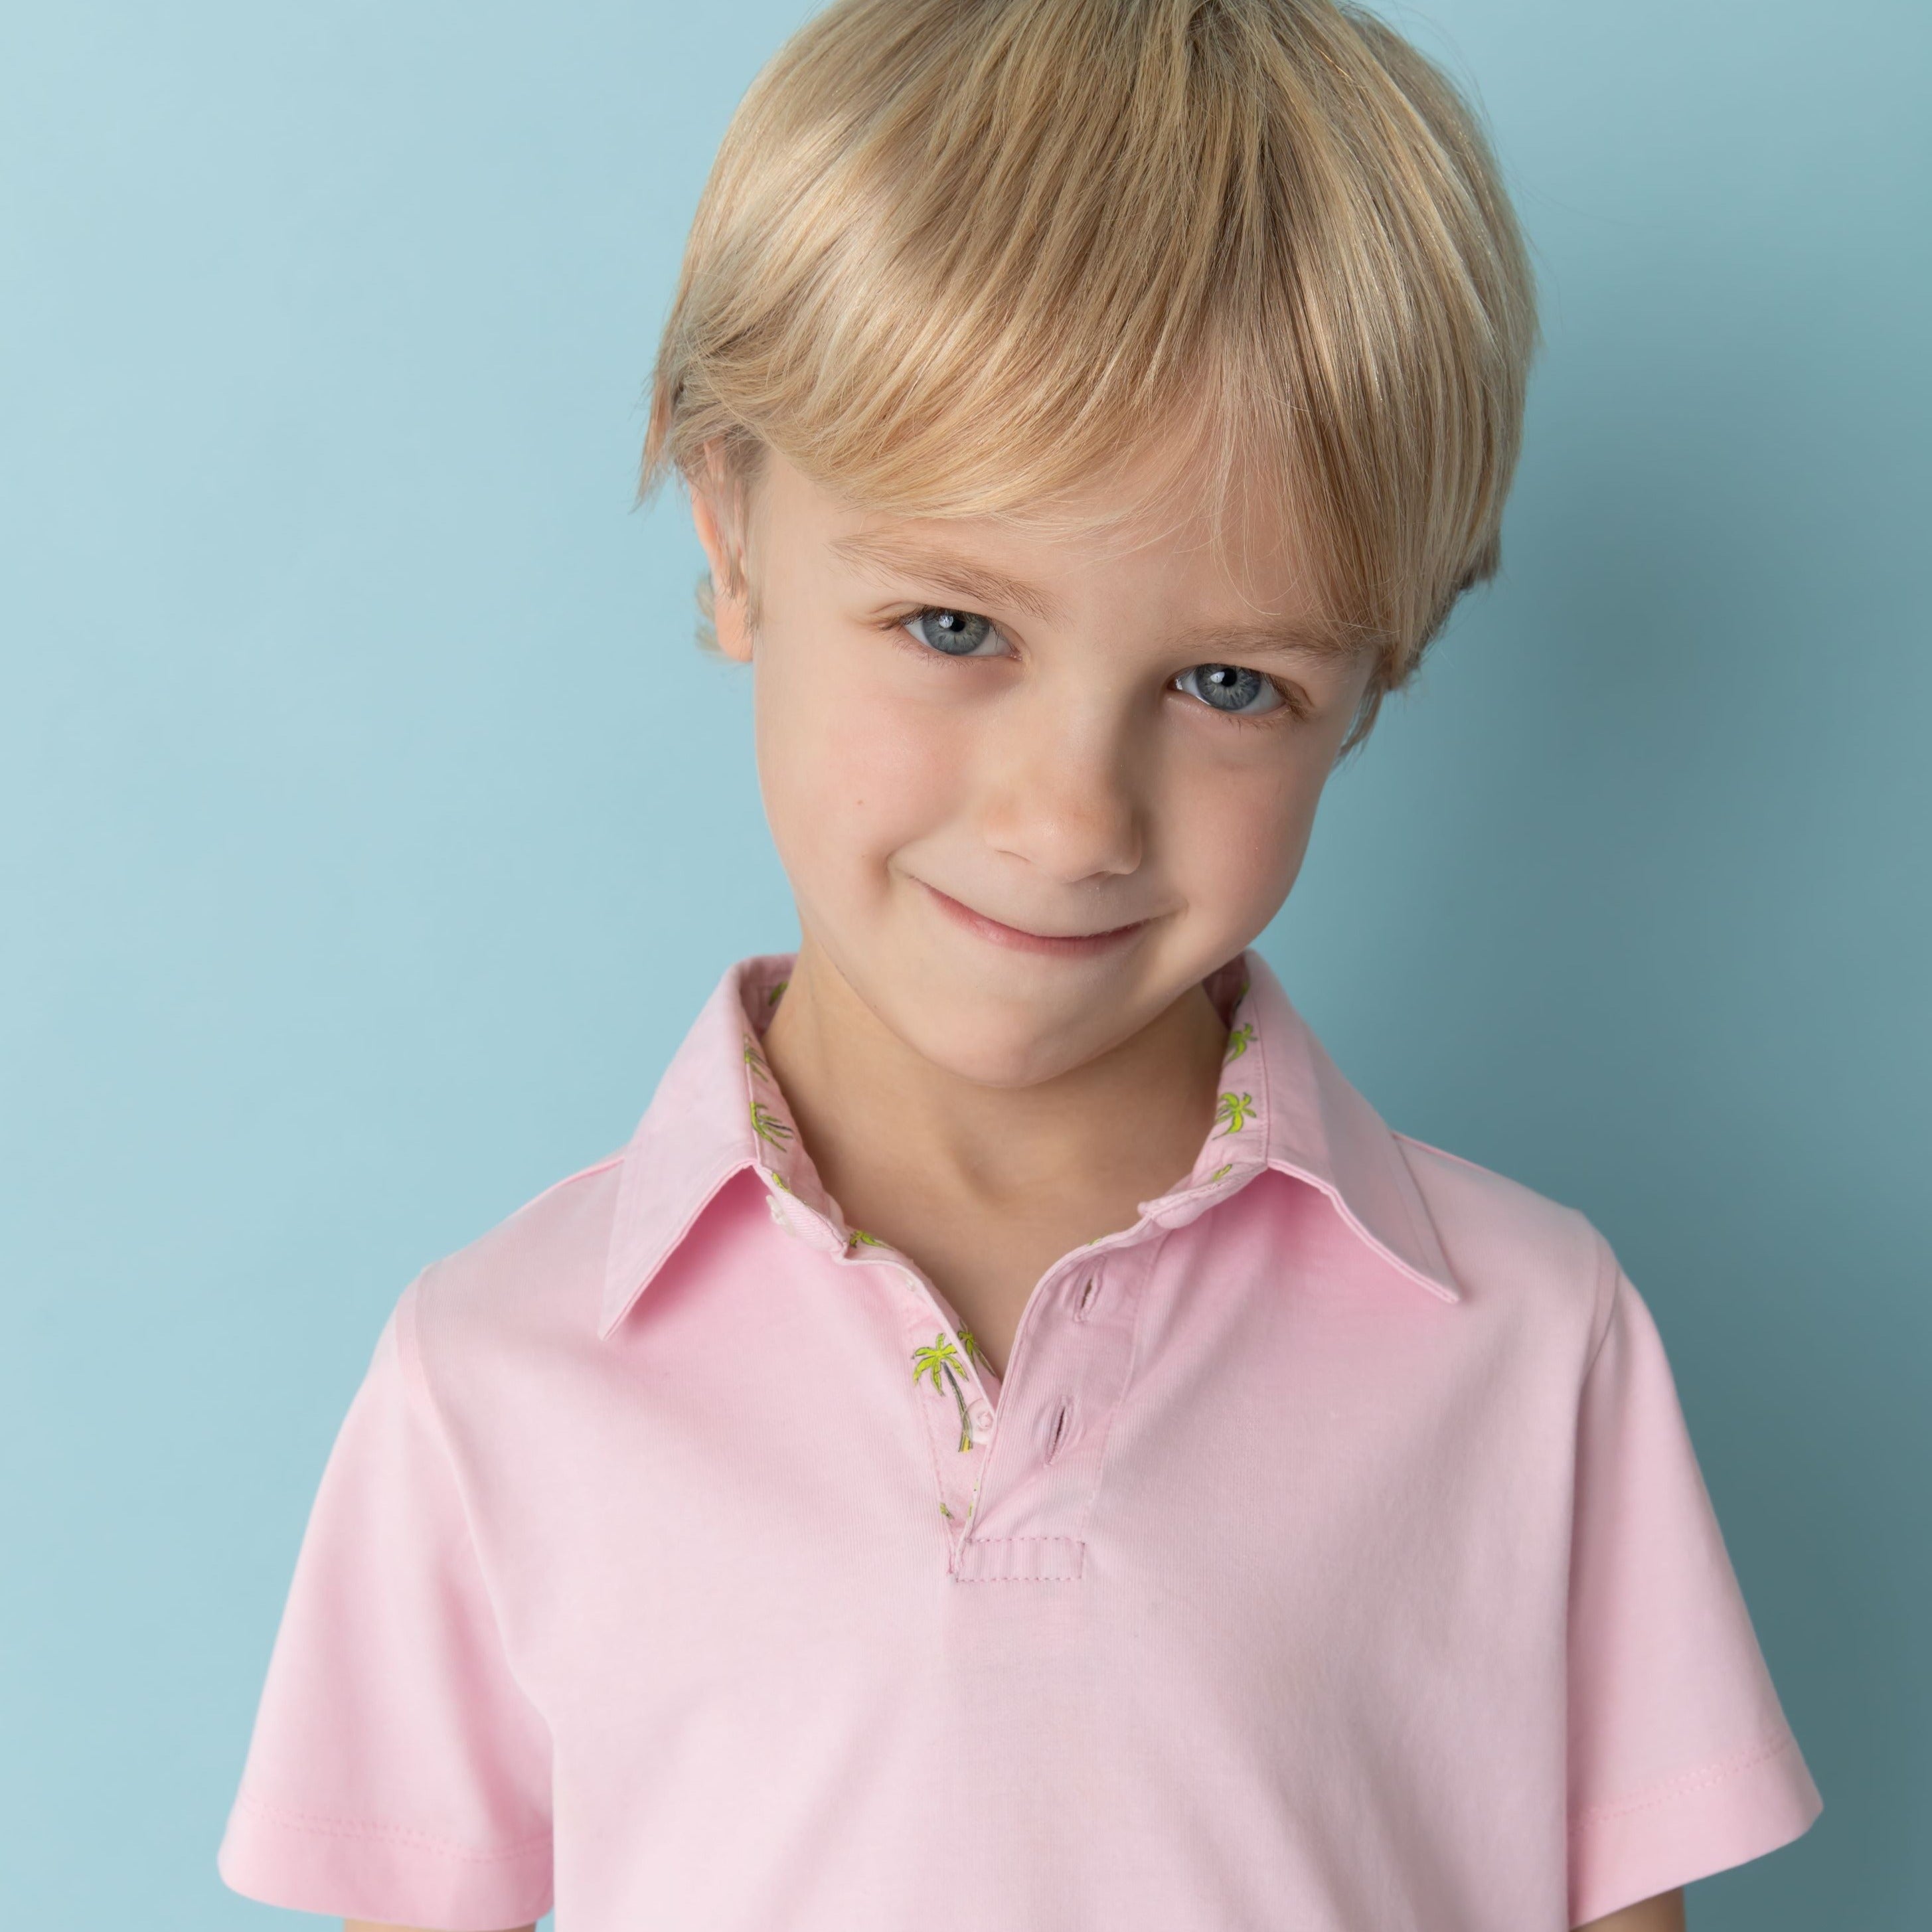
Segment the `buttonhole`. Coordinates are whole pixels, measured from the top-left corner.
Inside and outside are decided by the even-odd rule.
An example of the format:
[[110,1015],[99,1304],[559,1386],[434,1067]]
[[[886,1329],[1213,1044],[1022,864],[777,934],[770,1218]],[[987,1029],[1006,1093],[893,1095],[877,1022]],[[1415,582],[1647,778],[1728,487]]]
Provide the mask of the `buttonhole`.
[[1096,1278],[1090,1276],[1084,1283],[1074,1312],[1075,1318],[1084,1320],[1089,1304],[1093,1299],[1096,1283]]
[[1068,1401],[1063,1401],[1055,1417],[1052,1435],[1045,1451],[1045,1459],[1050,1462],[1057,1454],[1066,1432],[1070,1405]]

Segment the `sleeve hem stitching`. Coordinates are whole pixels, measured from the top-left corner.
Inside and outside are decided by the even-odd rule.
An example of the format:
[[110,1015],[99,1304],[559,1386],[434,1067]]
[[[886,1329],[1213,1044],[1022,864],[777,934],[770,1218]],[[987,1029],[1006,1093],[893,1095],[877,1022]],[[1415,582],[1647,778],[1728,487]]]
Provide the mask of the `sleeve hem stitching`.
[[1573,1835],[1582,1829],[1665,1804],[1693,1791],[1712,1787],[1790,1748],[1795,1741],[1787,1726],[1754,1745],[1643,1790],[1624,1799],[1588,1807],[1578,1814],[1569,1828]]
[[314,1835],[339,1838],[387,1839],[470,1862],[492,1863],[520,1858],[550,1844],[552,1834],[548,1831],[496,1849],[482,1850],[459,1845],[412,1828],[371,1821],[360,1821],[302,1811],[270,1802],[250,1793],[241,1793],[236,1800],[241,1807],[280,1826]]

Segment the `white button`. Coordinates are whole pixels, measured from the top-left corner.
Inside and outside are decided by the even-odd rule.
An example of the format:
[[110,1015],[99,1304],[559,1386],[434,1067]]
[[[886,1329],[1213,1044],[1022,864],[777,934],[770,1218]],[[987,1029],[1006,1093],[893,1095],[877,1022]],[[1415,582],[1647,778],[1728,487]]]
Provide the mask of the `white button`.
[[990,1430],[994,1421],[994,1413],[991,1408],[982,1406],[971,1411],[971,1420],[975,1427],[982,1432]]

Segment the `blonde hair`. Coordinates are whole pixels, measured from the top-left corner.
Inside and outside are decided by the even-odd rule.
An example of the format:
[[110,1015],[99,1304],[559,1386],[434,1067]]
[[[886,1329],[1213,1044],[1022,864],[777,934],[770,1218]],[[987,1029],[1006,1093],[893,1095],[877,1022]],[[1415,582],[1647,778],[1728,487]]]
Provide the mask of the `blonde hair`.
[[1256,488],[1298,509],[1317,538],[1334,616],[1370,641],[1376,667],[1345,751],[1366,735],[1384,693],[1403,684],[1462,591],[1493,574],[1536,332],[1533,285],[1522,241],[1474,115],[1440,70],[1374,16],[1334,0],[839,0],[798,31],[758,75],[730,124],[698,207],[656,365],[639,500],[674,469],[696,488],[712,450],[730,485],[748,490],[768,448],[860,504],[904,516],[1010,515],[1066,524],[1072,493],[1178,432],[1216,524]]

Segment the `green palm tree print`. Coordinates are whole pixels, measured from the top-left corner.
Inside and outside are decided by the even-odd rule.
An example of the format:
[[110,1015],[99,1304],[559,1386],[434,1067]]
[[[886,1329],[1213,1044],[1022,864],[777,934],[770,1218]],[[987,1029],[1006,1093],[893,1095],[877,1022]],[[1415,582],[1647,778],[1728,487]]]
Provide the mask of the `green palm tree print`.
[[752,1035],[748,1033],[743,1036],[742,1056],[745,1064],[755,1077],[773,1084],[769,1067],[762,1055],[759,1045]]
[[791,1137],[794,1131],[791,1126],[762,1102],[753,1099],[750,1104],[751,1120],[754,1132],[775,1146],[782,1146],[783,1142]]
[[1252,1095],[1246,1091],[1237,1094],[1232,1091],[1224,1091],[1221,1094],[1214,1118],[1217,1120],[1226,1120],[1227,1124],[1222,1130],[1223,1133],[1238,1132],[1246,1125],[1250,1114],[1255,1105]]
[[960,1359],[942,1330],[936,1336],[934,1343],[917,1348],[913,1354],[915,1384],[930,1378],[936,1393],[944,1394],[941,1376],[951,1388],[957,1405],[960,1424],[960,1436],[957,1447],[963,1453],[973,1447],[970,1424],[961,1384],[955,1370]]
[[1244,1022],[1230,1030],[1224,1062],[1240,1058],[1255,1038],[1256,1029],[1251,1022]]

